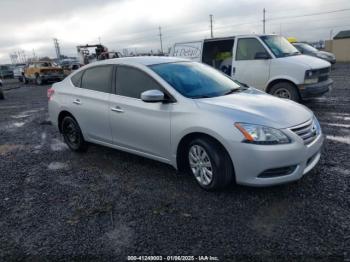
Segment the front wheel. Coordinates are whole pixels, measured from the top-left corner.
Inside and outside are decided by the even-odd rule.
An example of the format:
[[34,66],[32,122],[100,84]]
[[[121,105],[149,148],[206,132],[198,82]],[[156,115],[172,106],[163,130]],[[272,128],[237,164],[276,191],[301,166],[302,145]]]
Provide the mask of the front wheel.
[[77,152],[81,152],[86,151],[87,147],[87,145],[86,141],[85,141],[80,128],[78,124],[74,118],[70,116],[66,116],[63,120],[61,125],[61,129],[64,139],[66,143],[70,149]]
[[4,98],[4,93],[3,93],[1,85],[0,86],[0,100],[3,100]]
[[190,143],[187,152],[188,158],[187,156],[188,166],[189,172],[194,176],[197,182],[203,189],[208,190],[214,190],[228,186],[233,180],[234,176],[234,171],[231,159],[225,149],[215,141],[213,139],[205,138],[197,138]]
[[276,84],[274,84],[269,93],[277,97],[287,99],[294,100],[292,101],[299,102],[300,100],[300,96],[297,89],[296,88],[293,84],[286,82],[281,82]]

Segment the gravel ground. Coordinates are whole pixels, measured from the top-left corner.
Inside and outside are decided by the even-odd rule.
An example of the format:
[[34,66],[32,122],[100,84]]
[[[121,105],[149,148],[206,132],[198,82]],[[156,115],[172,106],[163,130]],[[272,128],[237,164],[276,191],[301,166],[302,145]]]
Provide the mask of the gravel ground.
[[[331,75],[335,81],[334,89],[326,96],[306,103],[315,113],[319,119],[326,137],[323,155],[317,168],[299,181],[291,184],[261,189],[236,186],[221,192],[209,193],[200,189],[191,177],[177,173],[170,166],[115,150],[92,145],[86,154],[77,154],[68,150],[57,130],[47,123],[47,111],[46,86],[39,87],[30,85],[5,91],[6,100],[0,102],[0,260],[50,261],[54,260],[99,261],[126,261],[128,255],[196,255],[217,256],[220,261],[254,260],[317,261],[342,261],[350,258],[350,198],[349,194],[350,160],[350,64],[338,64]],[[15,83],[5,84],[5,89],[20,86]]]

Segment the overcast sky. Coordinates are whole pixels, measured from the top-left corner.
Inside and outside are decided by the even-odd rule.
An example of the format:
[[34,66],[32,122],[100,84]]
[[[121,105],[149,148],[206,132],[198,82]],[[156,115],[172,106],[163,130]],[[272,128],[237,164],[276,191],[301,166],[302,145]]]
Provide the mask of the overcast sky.
[[156,51],[160,48],[158,32],[158,26],[162,27],[164,50],[175,42],[200,39],[210,37],[209,22],[209,13],[214,15],[214,36],[226,36],[239,34],[262,33],[262,9],[266,7],[266,33],[274,33],[296,37],[300,40],[312,40],[329,39],[331,29],[335,34],[341,30],[350,29],[350,11],[337,12],[319,15],[288,18],[287,17],[331,11],[350,8],[349,0],[253,0],[53,0],[0,0],[0,63],[10,62],[9,53],[19,50],[25,50],[27,57],[32,56],[34,49],[37,56],[56,56],[52,38],[59,38],[62,54],[76,56],[76,45],[98,43],[100,38],[101,42],[111,50],[120,51],[126,48],[140,52],[152,49]]

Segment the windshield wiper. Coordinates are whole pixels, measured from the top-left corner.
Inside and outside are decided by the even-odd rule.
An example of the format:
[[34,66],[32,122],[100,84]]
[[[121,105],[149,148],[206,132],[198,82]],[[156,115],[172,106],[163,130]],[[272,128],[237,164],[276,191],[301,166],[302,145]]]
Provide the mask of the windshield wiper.
[[222,95],[227,95],[237,92],[242,90],[239,88],[235,88],[231,89]]

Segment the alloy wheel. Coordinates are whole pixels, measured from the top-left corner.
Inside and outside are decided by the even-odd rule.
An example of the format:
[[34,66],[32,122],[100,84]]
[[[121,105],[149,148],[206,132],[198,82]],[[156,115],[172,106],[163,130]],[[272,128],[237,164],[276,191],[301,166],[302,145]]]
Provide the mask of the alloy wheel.
[[197,181],[202,185],[206,186],[210,184],[212,182],[213,178],[213,170],[211,162],[209,157],[206,151],[202,146],[198,145],[194,145],[190,148],[188,156],[190,168]]

